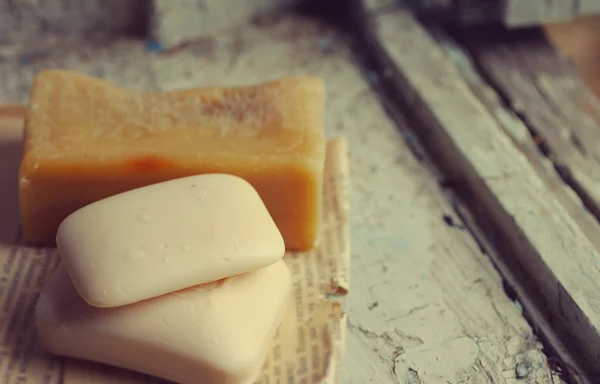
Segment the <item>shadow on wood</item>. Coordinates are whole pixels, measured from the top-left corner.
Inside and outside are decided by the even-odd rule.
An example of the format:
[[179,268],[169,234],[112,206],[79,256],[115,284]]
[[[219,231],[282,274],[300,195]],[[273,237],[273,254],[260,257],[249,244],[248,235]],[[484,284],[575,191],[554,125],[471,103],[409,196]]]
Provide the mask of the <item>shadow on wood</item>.
[[579,73],[588,86],[593,90],[596,95],[600,97],[600,16],[594,16],[577,19],[569,22],[551,24],[544,27],[544,31],[549,40],[568,58],[572,59]]
[[[475,58],[471,60],[461,49],[446,51],[446,41],[437,41],[409,14],[400,10],[373,15],[377,23],[357,23],[364,34],[363,41],[384,79],[382,87],[386,96],[395,108],[406,111],[414,132],[443,176],[443,186],[454,190],[459,196],[458,205],[468,206],[467,223],[475,221],[482,242],[506,280],[515,290],[539,333],[564,361],[568,375],[579,383],[595,382],[587,379],[599,377],[597,360],[600,356],[600,303],[597,296],[600,271],[596,248],[568,209],[557,200],[555,191],[522,149],[521,142],[532,145],[533,139],[525,124],[531,125],[531,110],[545,120],[550,114],[561,123],[554,125],[559,134],[567,128],[577,129],[582,138],[593,133],[597,123],[593,111],[584,126],[574,127],[573,116],[573,106],[581,102],[572,92],[587,99],[588,90],[576,82],[577,76],[567,75],[568,68],[547,45],[531,45],[532,40],[518,40],[527,44],[520,46],[491,28],[480,44],[469,44]],[[523,105],[523,96],[511,98],[509,92],[515,89],[534,93],[537,102]],[[475,78],[485,86],[480,94],[474,93],[469,84]],[[520,31],[521,36],[540,36],[540,32]],[[489,111],[486,99],[495,100],[497,108]],[[573,164],[580,165],[581,156],[575,154]],[[540,161],[545,168],[551,159],[543,157]],[[479,32],[467,34],[475,40],[481,36]],[[573,192],[569,190],[569,198],[577,199]],[[467,77],[461,70],[468,66]],[[485,57],[487,65],[479,65]],[[552,169],[549,175],[556,177]]]
[[0,105],[0,214],[0,244],[17,243],[19,229],[18,178],[18,174],[22,151],[22,117],[20,110],[12,107],[4,108]]

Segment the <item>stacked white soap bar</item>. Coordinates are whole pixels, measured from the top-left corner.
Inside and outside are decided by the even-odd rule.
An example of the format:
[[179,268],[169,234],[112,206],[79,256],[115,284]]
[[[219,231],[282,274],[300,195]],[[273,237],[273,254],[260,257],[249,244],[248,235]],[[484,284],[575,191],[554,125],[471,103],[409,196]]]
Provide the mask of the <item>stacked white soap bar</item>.
[[37,303],[36,320],[40,342],[49,351],[60,355],[96,361],[150,374],[180,383],[252,383],[259,374],[274,334],[282,319],[290,298],[291,286],[289,271],[282,260],[285,250],[283,239],[257,192],[243,179],[231,175],[211,174],[178,179],[137,189],[90,204],[65,219],[58,231],[56,242],[63,260]]

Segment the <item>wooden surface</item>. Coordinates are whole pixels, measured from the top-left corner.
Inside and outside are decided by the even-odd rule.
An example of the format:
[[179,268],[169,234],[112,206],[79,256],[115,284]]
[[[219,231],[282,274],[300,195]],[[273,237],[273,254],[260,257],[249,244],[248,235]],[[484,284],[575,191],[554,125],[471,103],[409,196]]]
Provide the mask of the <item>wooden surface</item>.
[[[352,287],[348,297],[340,299],[349,315],[349,333],[339,381],[345,384],[386,383],[552,383],[561,381],[553,373],[538,341],[520,311],[520,305],[505,295],[499,274],[471,236],[440,189],[432,172],[415,158],[400,132],[407,131],[405,122],[391,120],[368,82],[377,83],[380,79],[374,74],[361,72],[340,35],[313,22],[286,16],[267,25],[246,27],[220,35],[209,43],[193,46],[169,55],[158,55],[146,52],[142,43],[135,41],[118,41],[107,45],[74,47],[63,52],[25,63],[16,60],[0,62],[0,101],[25,102],[34,72],[44,67],[64,67],[84,71],[137,90],[171,89],[196,86],[248,84],[284,76],[307,74],[323,76],[329,89],[326,122],[328,136],[347,135],[350,144],[351,196]],[[410,31],[400,30],[400,39],[413,38]]]
[[600,3],[596,0],[554,0],[550,1],[544,0],[504,0],[506,12],[505,17],[505,24],[511,26],[537,25],[554,21],[561,21],[568,20],[575,17],[600,13]]
[[[543,27],[543,31],[550,41],[564,56],[572,61],[580,76],[591,90],[600,98],[600,76],[598,70],[600,63],[600,16],[595,16],[591,17],[580,18],[567,22],[550,24]],[[600,6],[600,2],[596,3]]]
[[483,74],[506,101],[509,107],[518,114],[536,136],[541,148],[554,163],[565,180],[580,196],[583,202],[593,214],[600,218],[600,102],[579,77],[570,62],[562,58],[539,32],[510,34],[487,34],[483,32],[476,37],[470,37],[466,39],[471,54]]
[[[551,162],[565,184],[577,195],[573,197],[581,209],[575,211],[569,201],[567,209],[577,224],[580,232],[584,234],[593,246],[591,251],[580,252],[580,256],[549,263],[549,267],[558,277],[571,266],[572,271],[567,273],[573,281],[571,288],[564,287],[572,297],[588,296],[579,306],[592,328],[578,336],[567,330],[564,339],[574,338],[574,347],[582,347],[581,354],[594,356],[588,364],[595,367],[600,367],[600,303],[597,292],[600,288],[599,276],[591,276],[591,285],[580,278],[580,270],[600,271],[600,260],[597,255],[600,245],[600,227],[597,220],[589,220],[583,212],[587,211],[596,219],[600,218],[600,101],[578,76],[574,66],[554,50],[541,33],[515,34],[495,34],[492,39],[482,33],[476,38],[466,38],[469,50],[482,73],[505,100],[508,108],[515,112],[527,126],[541,151]],[[568,328],[583,330],[575,316]],[[600,368],[593,373],[600,376]]]
[[58,39],[98,36],[110,37],[137,36],[148,39],[155,49],[165,49],[224,31],[244,24],[254,17],[287,8],[300,2],[301,0],[191,0],[180,1],[164,0],[63,0],[51,1],[29,0],[1,0],[0,5],[0,47],[4,45],[25,45],[36,44],[41,37],[54,37]]
[[[512,28],[530,27],[553,22],[565,22],[577,17],[589,15],[600,14],[600,2],[596,0],[429,0],[425,1],[413,0],[406,0],[395,3],[407,5],[415,12],[421,16],[438,18],[464,25],[479,25],[502,24]],[[365,4],[373,10],[373,6],[379,8],[393,6],[394,1],[386,0],[364,0]]]
[[[543,56],[538,50],[548,48],[539,44],[526,44],[531,40],[507,40],[499,51],[494,39],[476,44],[475,59],[471,62],[460,46],[453,46],[443,36],[436,42],[409,14],[398,10],[378,14],[373,28],[366,30],[372,52],[382,63],[396,69],[387,80],[387,95],[398,104],[408,101],[418,139],[423,143],[442,172],[444,183],[452,186],[463,200],[495,262],[523,302],[526,310],[546,340],[565,361],[572,379],[581,382],[593,382],[599,376],[600,342],[600,259],[598,255],[598,223],[588,209],[592,201],[581,194],[581,188],[591,196],[597,185],[595,178],[596,165],[587,164],[580,148],[575,155],[573,135],[581,135],[591,157],[595,150],[598,127],[592,110],[586,118],[582,104],[589,103],[594,108],[597,101],[573,76],[567,77],[564,62],[548,60],[549,50]],[[564,179],[565,168],[587,184],[579,189]],[[489,66],[477,52],[495,52],[494,59],[502,61],[502,65]],[[506,81],[498,89],[487,83],[487,78]],[[555,152],[546,158],[545,142]],[[550,146],[550,139],[571,147]],[[481,32],[469,35],[484,36]]]
[[300,2],[300,0],[194,0],[183,1],[162,0],[152,0],[151,22],[150,23],[152,36],[166,48],[178,45],[199,38],[203,38],[246,23],[253,18],[263,14],[282,10]]
[[67,0],[51,1],[29,0],[1,0],[0,5],[0,45],[22,42],[31,43],[36,40],[42,35],[83,35],[87,36],[100,34],[107,35],[116,35],[127,34],[140,29],[143,19],[144,12],[139,11],[147,5],[148,0]]

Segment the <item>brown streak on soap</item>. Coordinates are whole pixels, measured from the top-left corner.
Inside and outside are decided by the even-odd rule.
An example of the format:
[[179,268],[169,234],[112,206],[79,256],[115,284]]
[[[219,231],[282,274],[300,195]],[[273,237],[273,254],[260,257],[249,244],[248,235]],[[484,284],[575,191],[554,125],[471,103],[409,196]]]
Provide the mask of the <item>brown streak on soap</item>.
[[164,168],[168,165],[167,161],[157,156],[153,155],[145,155],[127,161],[127,165],[137,171],[148,172],[156,171]]

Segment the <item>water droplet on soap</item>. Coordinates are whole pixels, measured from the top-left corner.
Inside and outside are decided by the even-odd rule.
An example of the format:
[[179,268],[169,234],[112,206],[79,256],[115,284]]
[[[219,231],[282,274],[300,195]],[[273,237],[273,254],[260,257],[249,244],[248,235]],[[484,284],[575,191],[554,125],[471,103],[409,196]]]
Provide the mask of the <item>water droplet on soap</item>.
[[204,200],[207,196],[207,192],[201,189],[195,185],[191,185],[190,189],[193,195],[197,198],[201,200]]
[[133,260],[138,260],[142,259],[146,257],[146,253],[141,249],[130,249],[125,252],[124,258],[126,261]]
[[182,250],[186,252],[190,251],[193,248],[189,245],[186,245],[182,247]]
[[238,253],[244,250],[244,246],[241,244],[236,244],[232,246],[232,248],[233,252]]
[[222,260],[226,262],[229,262],[231,260],[227,257],[222,257]]
[[174,261],[175,256],[174,252],[169,250],[165,250],[162,254],[163,260],[165,262],[171,262],[173,259]]
[[95,267],[97,264],[98,263],[94,261],[91,263],[91,267]]
[[120,283],[119,283],[118,287],[120,291],[123,296],[128,297],[129,295],[126,291],[122,282]]
[[143,223],[147,223],[151,220],[151,216],[146,212],[141,212],[143,213],[138,214],[137,219],[138,221]]

